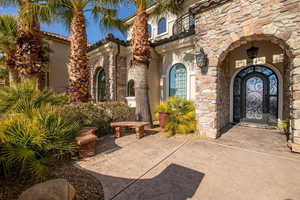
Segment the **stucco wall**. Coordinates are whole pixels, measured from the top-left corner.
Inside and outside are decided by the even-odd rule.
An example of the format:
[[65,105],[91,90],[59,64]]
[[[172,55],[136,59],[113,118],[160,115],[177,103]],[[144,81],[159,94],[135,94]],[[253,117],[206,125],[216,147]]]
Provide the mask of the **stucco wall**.
[[[156,15],[152,14],[153,8],[149,9],[148,10],[150,14],[149,15],[149,19],[148,24],[150,24],[152,28],[152,36],[150,39],[151,41],[155,41],[160,40],[166,38],[168,38],[173,35],[172,34],[173,26],[177,18],[178,17],[184,14],[188,13],[189,9],[193,4],[203,1],[204,0],[185,0],[182,7],[184,9],[177,15],[165,12],[160,15]],[[157,32],[158,30],[158,21],[163,17],[165,17],[167,21],[167,32],[159,35]],[[131,38],[132,30],[131,26],[133,23],[133,19],[135,18],[132,18],[126,22],[130,25],[127,35],[128,33],[127,39],[130,40]]]
[[156,47],[155,49],[162,58],[161,64],[161,81],[163,84],[163,90],[161,95],[162,97],[162,101],[166,100],[169,96],[169,76],[171,68],[176,64],[180,63],[186,66],[187,73],[187,99],[195,99],[195,94],[194,90],[195,86],[195,82],[194,80],[196,64],[195,63],[194,49],[193,36],[178,40]]
[[50,40],[48,43],[51,50],[50,56],[49,69],[49,86],[54,92],[59,93],[64,93],[67,91],[69,78],[68,69],[67,65],[69,61],[69,57],[70,49],[69,43],[61,42],[54,40]]

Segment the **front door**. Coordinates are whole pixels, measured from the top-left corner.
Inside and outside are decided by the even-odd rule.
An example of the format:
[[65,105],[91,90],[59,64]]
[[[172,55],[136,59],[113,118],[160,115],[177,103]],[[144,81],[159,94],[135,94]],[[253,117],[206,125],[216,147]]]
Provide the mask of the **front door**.
[[244,105],[242,105],[243,120],[245,121],[254,122],[264,122],[266,121],[266,117],[264,114],[266,110],[266,102],[265,97],[268,95],[267,92],[268,91],[266,87],[268,85],[267,81],[268,81],[266,78],[261,75],[254,73],[255,74],[250,74],[246,77],[245,78],[242,86],[243,100]]
[[241,71],[236,77],[234,83],[233,93],[234,105],[233,109],[234,119],[235,122],[251,122],[273,124],[277,122],[278,116],[278,79],[275,73],[270,69],[264,66],[251,66]]

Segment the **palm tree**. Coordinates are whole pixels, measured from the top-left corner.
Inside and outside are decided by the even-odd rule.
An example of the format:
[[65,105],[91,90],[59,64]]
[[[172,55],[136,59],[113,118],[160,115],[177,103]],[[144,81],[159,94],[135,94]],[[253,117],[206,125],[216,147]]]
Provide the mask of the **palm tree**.
[[16,68],[15,58],[16,48],[17,27],[17,18],[11,15],[1,15],[0,18],[0,52],[2,55],[0,59],[0,65],[7,69],[11,75],[10,84],[19,82],[20,80],[19,74]]
[[0,0],[0,7],[5,7],[11,5],[18,6],[19,10],[18,17],[18,29],[16,43],[15,63],[17,68],[20,73],[21,79],[38,78],[43,70],[44,64],[47,59],[44,55],[43,50],[42,34],[41,34],[39,22],[43,21],[45,22],[49,22],[51,18],[52,14],[47,4],[47,1],[41,0]]
[[48,0],[51,7],[55,9],[57,16],[59,16],[59,20],[64,22],[68,27],[71,31],[71,45],[69,69],[69,89],[70,101],[74,103],[77,102],[87,102],[89,99],[89,73],[87,53],[87,46],[86,19],[85,14],[88,12],[92,14],[95,19],[99,20],[100,24],[105,27],[110,28],[117,28],[123,30],[124,28],[122,21],[117,18],[117,10],[115,9],[119,2],[119,0]]
[[152,123],[152,119],[150,110],[150,106],[148,92],[148,82],[147,78],[148,72],[148,68],[150,61],[150,44],[148,38],[148,31],[147,27],[148,23],[148,15],[146,12],[147,8],[155,3],[155,10],[154,14],[158,15],[164,12],[170,12],[177,15],[181,9],[181,0],[155,0],[157,1],[149,0],[130,0],[136,6],[137,10],[132,30],[132,62],[135,72],[135,85],[136,107],[136,120],[141,121],[146,121]]

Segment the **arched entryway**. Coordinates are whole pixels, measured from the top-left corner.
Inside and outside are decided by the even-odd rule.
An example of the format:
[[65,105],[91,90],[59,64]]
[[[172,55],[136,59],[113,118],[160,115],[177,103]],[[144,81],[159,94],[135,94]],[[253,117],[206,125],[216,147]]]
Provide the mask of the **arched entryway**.
[[241,70],[234,78],[233,85],[232,84],[233,90],[232,94],[233,108],[232,110],[233,114],[233,123],[245,122],[264,123],[262,124],[276,125],[279,115],[279,104],[280,82],[276,73],[272,69],[267,67],[263,65],[253,65],[248,67]]
[[[291,114],[291,99],[292,91],[290,88],[291,82],[291,73],[290,60],[285,50],[278,45],[266,40],[261,40],[257,41],[246,42],[228,52],[218,67],[217,73],[216,96],[216,120],[213,125],[222,133],[233,123],[237,124],[243,122],[249,123],[264,124],[258,127],[267,127],[264,125],[271,125],[274,127],[279,120],[290,120]],[[248,58],[247,50],[254,46],[259,49],[255,58]]]

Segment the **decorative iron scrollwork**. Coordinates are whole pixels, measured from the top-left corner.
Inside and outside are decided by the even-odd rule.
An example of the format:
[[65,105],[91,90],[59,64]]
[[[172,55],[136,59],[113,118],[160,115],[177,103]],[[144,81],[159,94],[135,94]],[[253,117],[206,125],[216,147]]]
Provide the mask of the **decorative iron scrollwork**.
[[191,14],[187,13],[189,14],[185,14],[178,18],[176,20],[173,26],[173,35],[178,35],[182,33],[191,32],[189,31],[194,31],[195,27],[195,21],[194,17]]

